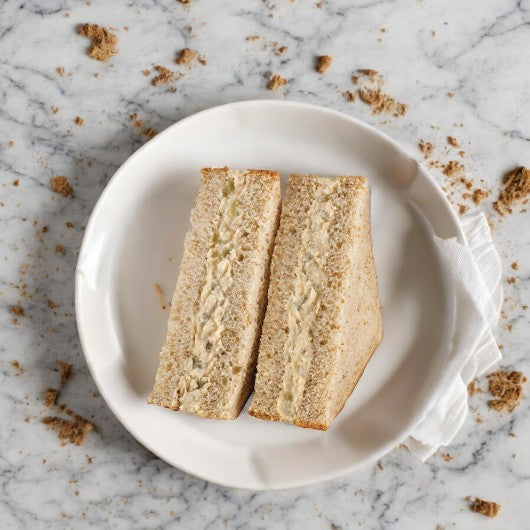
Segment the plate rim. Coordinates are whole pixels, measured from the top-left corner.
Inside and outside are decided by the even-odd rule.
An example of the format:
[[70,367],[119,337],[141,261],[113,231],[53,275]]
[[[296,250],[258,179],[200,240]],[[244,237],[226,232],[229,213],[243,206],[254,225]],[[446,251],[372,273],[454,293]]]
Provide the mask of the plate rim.
[[[88,347],[80,316],[81,298],[81,282],[83,275],[80,265],[93,232],[93,226],[106,199],[118,179],[138,157],[153,147],[161,137],[184,125],[189,121],[209,113],[214,113],[230,108],[261,106],[269,106],[290,107],[312,112],[321,112],[349,122],[376,135],[381,140],[390,144],[403,156],[415,163],[418,171],[431,185],[439,200],[449,206],[447,210],[454,223],[457,241],[468,245],[455,211],[441,188],[427,170],[425,166],[389,135],[358,118],[341,111],[314,104],[290,100],[262,99],[250,99],[252,100],[235,101],[209,107],[184,117],[171,125],[136,150],[124,161],[111,177],[94,205],[85,228],[75,270],[75,309],[77,329],[82,351],[91,375],[100,393],[109,409],[131,436],[144,447],[166,463],[195,477],[221,486],[254,491],[281,490],[303,487],[329,481],[344,476],[376,461],[409,436],[414,427],[421,420],[426,408],[436,390],[434,385],[425,400],[425,406],[421,408],[402,431],[378,451],[349,466],[309,479],[294,480],[277,485],[265,483],[259,488],[240,484],[237,480],[233,481],[214,478],[189,467],[183,462],[176,463],[163,455],[132,426],[125,420],[115,406],[112,399],[108,399],[107,394],[96,377],[96,369],[88,352]],[[455,323],[452,324],[451,333],[455,333]]]

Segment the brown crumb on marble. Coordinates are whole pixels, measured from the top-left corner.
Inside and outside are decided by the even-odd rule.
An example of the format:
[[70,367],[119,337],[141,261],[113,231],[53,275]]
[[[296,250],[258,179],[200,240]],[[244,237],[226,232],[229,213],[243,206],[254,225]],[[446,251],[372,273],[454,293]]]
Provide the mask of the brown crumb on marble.
[[8,148],[12,148],[14,146],[15,142],[13,140],[9,140],[7,146],[8,144]]
[[14,187],[18,187],[20,182],[19,179],[15,179],[17,180],[14,180],[12,184],[13,184]]
[[[472,511],[476,512],[491,518],[495,518],[499,513],[501,505],[495,502],[491,501],[487,501],[481,498],[475,497],[475,499],[469,506]],[[470,498],[466,498],[467,500],[471,500]]]
[[511,268],[514,270],[520,270],[521,266],[520,268],[520,263],[518,262],[514,262],[511,264]]
[[246,39],[247,41],[254,42],[262,38],[258,35],[250,35],[246,37]]
[[142,131],[144,135],[151,139],[155,137],[158,133],[155,129],[150,127],[151,128],[147,128]]
[[485,190],[478,188],[473,191],[472,201],[478,206],[489,196],[489,192]]
[[78,116],[77,116],[74,121],[75,124],[79,126],[83,126],[85,124],[85,120],[82,117]]
[[469,206],[464,204],[461,204],[457,206],[459,206],[459,210],[458,210],[460,215],[463,215],[469,211]]
[[46,406],[48,409],[53,408],[56,404],[59,395],[59,391],[56,389],[52,388],[48,388],[45,393],[45,402]]
[[74,195],[73,189],[68,180],[67,176],[54,176],[51,180],[51,189],[55,192],[65,197],[70,197]]
[[150,73],[150,70],[148,69],[144,69],[143,71],[142,69],[142,74],[147,77]]
[[53,114],[57,114],[59,112],[60,108],[57,106],[52,106],[51,109],[53,113]]
[[362,76],[353,76],[353,82],[360,85],[360,88],[356,91],[362,101],[371,107],[373,114],[379,114],[386,113],[391,114],[395,117],[405,116],[408,109],[408,105],[397,101],[383,91],[383,87],[385,80],[383,76],[373,69],[361,69],[359,71]]
[[418,144],[418,146],[420,150],[424,155],[425,159],[429,158],[432,154],[434,149],[434,145],[433,144],[429,142],[425,142],[424,140],[420,140]]
[[348,102],[355,102],[356,98],[356,96],[355,92],[349,91],[343,91],[343,95]]
[[181,4],[189,6],[190,4],[191,6],[191,0],[178,0]]
[[478,393],[482,393],[483,392],[476,378],[469,383],[467,387],[468,393],[469,396],[472,397]]
[[280,46],[275,49],[275,54],[278,55],[283,55],[288,52],[288,47],[286,46]]
[[452,146],[456,147],[460,147],[461,144],[460,143],[456,138],[452,136],[448,136],[447,139],[448,143]]
[[204,66],[208,64],[208,61],[206,57],[207,56],[201,55],[198,58],[198,62],[202,65]]
[[19,376],[23,375],[25,373],[25,369],[20,363],[18,360],[15,360],[11,361],[11,366],[17,370],[17,374],[15,375]]
[[484,420],[480,413],[478,413],[475,415],[475,419],[476,423],[482,424],[484,421]]
[[512,412],[519,405],[523,395],[523,385],[527,380],[526,376],[521,371],[512,371],[510,372],[501,370],[487,375],[489,382],[488,389],[490,393],[498,399],[488,401],[489,408],[499,412],[505,410]]
[[53,299],[48,298],[47,301],[48,308],[52,309],[56,309],[57,308],[61,306],[52,300]]
[[66,222],[65,223],[66,227],[69,228],[73,228],[75,226],[74,223],[73,223],[69,221],[68,221]]
[[507,283],[512,285],[516,283],[517,279],[513,276],[507,278]]
[[316,70],[320,73],[324,73],[330,68],[333,61],[333,57],[329,55],[322,55],[317,58]]
[[72,364],[65,361],[59,360],[58,363],[59,364],[61,369],[60,380],[60,387],[63,388],[71,377],[72,375]]
[[56,68],[57,73],[62,77],[64,77],[65,73],[65,71],[64,67],[61,66]]
[[443,173],[448,176],[454,176],[464,171],[465,168],[464,168],[463,164],[462,164],[457,161],[452,160],[447,163],[443,168]]
[[493,204],[494,209],[502,216],[513,213],[513,206],[517,203],[527,204],[530,193],[530,169],[521,166],[507,173],[504,179],[504,184],[502,189],[499,194],[498,199]]
[[315,7],[318,9],[322,9],[324,4],[321,0],[320,2],[315,3]]
[[19,316],[24,316],[25,312],[24,308],[22,306],[18,305],[15,305],[11,307],[11,312],[16,315]]
[[155,283],[155,290],[159,298],[161,307],[163,310],[167,309],[164,298],[164,293],[163,289],[160,285],[159,283]]
[[379,462],[378,460],[377,465],[380,470],[383,470],[384,469],[384,465],[383,464],[380,460]]
[[96,24],[84,24],[79,29],[79,34],[92,40],[91,48],[89,48],[88,55],[94,59],[100,61],[107,61],[112,57],[118,53],[118,38],[108,30]]
[[88,464],[92,464],[93,462],[93,458],[88,455],[86,455],[87,461]]
[[55,252],[60,254],[64,256],[65,254],[65,250],[63,246],[59,244],[56,244],[55,247]]
[[198,57],[198,52],[189,48],[184,48],[184,49],[180,51],[176,61],[177,64],[188,64],[190,63]]
[[455,94],[451,92],[448,92],[446,93],[447,97],[453,98]]
[[445,462],[449,462],[453,460],[453,456],[449,453],[444,453],[446,454],[442,454],[442,457]]
[[288,84],[288,80],[284,78],[280,75],[276,74],[277,75],[273,75],[269,82],[267,86],[268,90],[275,90]]
[[91,422],[76,414],[72,414],[74,419],[70,420],[65,419],[55,416],[51,416],[43,418],[42,422],[56,432],[63,446],[70,443],[80,446],[83,445],[90,431],[94,430],[94,424]]
[[157,65],[153,68],[159,72],[157,76],[153,78],[151,82],[155,86],[167,85],[174,80],[174,72],[169,69],[161,65]]

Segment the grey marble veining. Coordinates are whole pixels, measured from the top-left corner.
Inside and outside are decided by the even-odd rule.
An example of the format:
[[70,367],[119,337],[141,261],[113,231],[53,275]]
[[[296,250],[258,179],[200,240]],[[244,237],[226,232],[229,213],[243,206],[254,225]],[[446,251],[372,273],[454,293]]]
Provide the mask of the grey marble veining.
[[[284,98],[319,104],[355,115],[386,132],[419,157],[417,142],[421,137],[444,151],[449,133],[462,141],[468,177],[484,180],[493,195],[480,207],[489,214],[504,172],[517,165],[530,165],[530,2],[526,0],[485,0],[481,2],[401,0],[324,1],[321,10],[312,1],[256,0],[221,2],[194,0],[189,8],[174,0],[116,1],[32,0],[0,3],[0,414],[0,525],[4,528],[365,528],[398,529],[421,528],[528,528],[530,517],[530,417],[527,397],[512,416],[486,410],[484,394],[471,399],[472,412],[452,445],[421,465],[404,449],[396,448],[377,465],[325,484],[291,491],[255,493],[228,489],[203,482],[168,466],[140,446],[121,426],[99,396],[85,364],[77,337],[73,305],[73,272],[84,229],[94,203],[114,172],[147,138],[128,116],[135,112],[144,125],[159,130],[200,109],[239,99]],[[530,325],[523,304],[530,304],[530,243],[528,213],[497,220],[494,238],[503,260],[505,274],[519,279],[514,285],[505,284],[507,300],[497,334],[505,355],[500,365],[529,372]],[[93,419],[99,428],[82,447],[59,445],[57,437],[39,422],[46,413],[41,392],[56,383],[55,360],[64,358],[74,364],[75,377],[65,390],[64,399],[76,412]],[[376,68],[384,74],[388,93],[411,106],[405,117],[375,116],[363,102],[348,103],[340,92],[352,89],[351,74],[358,68]],[[105,64],[87,57],[88,40],[76,34],[77,25],[87,22],[113,27],[119,37],[120,53]],[[154,87],[141,71],[158,64],[183,72],[174,62],[176,52],[188,45],[208,58],[171,87]],[[503,504],[500,518],[491,521],[469,511],[464,497],[474,494]],[[75,190],[75,198],[63,198],[49,190],[52,175],[67,175]],[[314,56],[323,52],[335,57],[332,68],[323,76],[314,72]],[[290,81],[285,90],[267,91],[269,74],[280,73]],[[10,308],[20,303],[26,312],[15,325]],[[285,55],[274,55],[272,41],[289,48]],[[18,376],[10,361],[17,359],[26,371]],[[76,115],[86,119],[83,127],[73,124]],[[441,458],[445,451],[454,457],[449,463]],[[520,261],[520,271],[509,268],[513,261]],[[442,173],[433,169],[433,175],[443,184]],[[63,66],[67,75],[60,77],[55,68]],[[57,244],[64,246],[64,256],[54,250]],[[263,37],[255,41],[245,40],[250,34]],[[51,311],[48,299],[60,306]]]

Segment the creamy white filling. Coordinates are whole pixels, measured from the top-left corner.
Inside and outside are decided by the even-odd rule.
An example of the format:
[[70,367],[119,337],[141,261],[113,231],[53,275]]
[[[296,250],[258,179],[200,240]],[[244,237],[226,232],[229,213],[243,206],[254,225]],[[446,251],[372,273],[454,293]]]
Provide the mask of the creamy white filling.
[[277,400],[277,409],[282,420],[292,422],[302,398],[313,355],[311,328],[320,309],[322,284],[322,271],[329,245],[329,228],[334,212],[332,197],[336,187],[336,181],[331,179],[321,179],[319,187],[308,212],[308,222],[304,229],[301,237],[302,241],[295,275],[294,290],[288,302],[288,334],[284,346],[284,356],[286,363],[282,389]]
[[179,385],[180,409],[189,412],[197,412],[203,397],[211,383],[207,374],[217,356],[223,349],[221,336],[224,329],[223,318],[227,304],[227,293],[233,281],[232,269],[236,258],[236,242],[238,237],[240,222],[243,210],[240,206],[245,191],[244,176],[229,171],[228,179],[223,190],[223,197],[220,204],[220,220],[207,255],[205,282],[200,294],[198,311],[194,331],[194,338],[192,354],[187,360],[185,375],[181,376]]

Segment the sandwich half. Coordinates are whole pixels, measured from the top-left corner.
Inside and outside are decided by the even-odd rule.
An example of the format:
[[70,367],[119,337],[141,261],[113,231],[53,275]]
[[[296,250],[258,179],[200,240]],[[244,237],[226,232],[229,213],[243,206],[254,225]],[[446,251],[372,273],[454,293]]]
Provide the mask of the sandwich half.
[[267,310],[263,325],[254,396],[248,413],[259,418],[292,423],[302,427],[327,430],[354,389],[373,353],[382,340],[382,315],[370,231],[370,194],[366,178],[358,176],[343,176],[332,178],[294,174],[289,179],[273,253]]
[[280,181],[278,172],[263,170],[233,170],[226,168],[203,168],[201,185],[191,217],[191,228],[186,236],[184,252],[169,317],[167,338],[160,354],[160,362],[153,391],[148,399],[149,403],[210,418],[233,419],[238,416],[253,387],[261,327],[265,310],[271,254],[280,211]]

